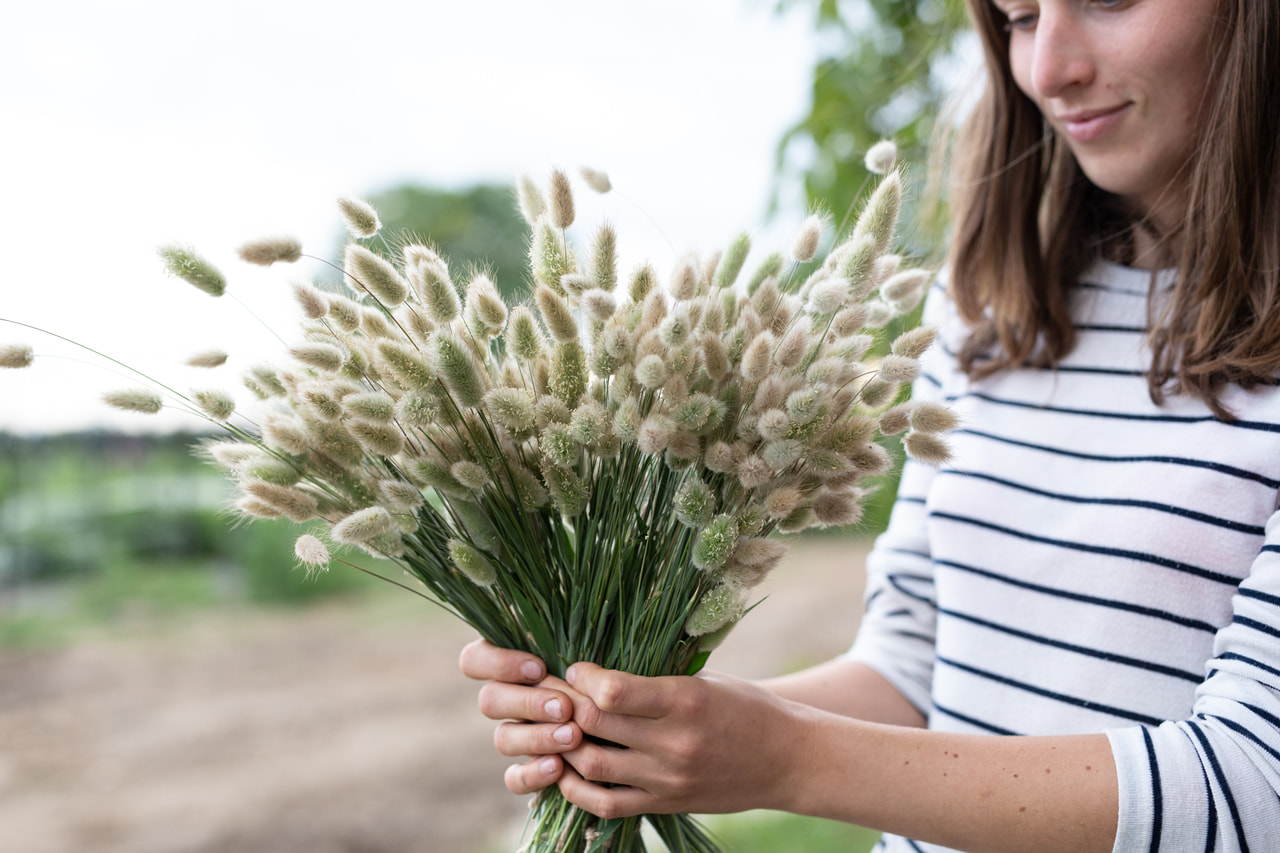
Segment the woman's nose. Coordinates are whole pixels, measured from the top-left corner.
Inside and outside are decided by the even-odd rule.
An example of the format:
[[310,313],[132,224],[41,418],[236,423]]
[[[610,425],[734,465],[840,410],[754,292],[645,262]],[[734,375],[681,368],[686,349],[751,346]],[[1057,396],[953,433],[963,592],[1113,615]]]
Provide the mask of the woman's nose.
[[1031,74],[1031,81],[1040,99],[1059,97],[1074,87],[1086,85],[1092,80],[1094,72],[1089,31],[1070,9],[1059,9],[1048,3],[1042,3],[1039,17],[1036,24]]

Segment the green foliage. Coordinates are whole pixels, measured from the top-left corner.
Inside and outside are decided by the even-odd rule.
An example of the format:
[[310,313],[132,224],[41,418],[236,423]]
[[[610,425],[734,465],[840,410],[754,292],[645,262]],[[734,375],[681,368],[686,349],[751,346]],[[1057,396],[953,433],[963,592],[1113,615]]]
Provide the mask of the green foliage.
[[862,161],[866,151],[879,140],[888,137],[898,144],[902,158],[913,164],[925,163],[925,151],[946,96],[946,82],[937,67],[955,51],[957,36],[967,24],[962,2],[955,0],[778,0],[777,8],[813,7],[816,28],[830,47],[814,68],[810,112],[785,134],[778,147],[778,165],[781,170],[792,147],[805,143],[812,159],[803,176],[809,204],[824,206],[839,215],[860,196],[869,176]]
[[[0,614],[0,642],[40,639],[61,622],[111,622],[140,614],[159,620],[192,607],[239,601],[289,605],[369,589],[380,583],[344,566],[308,579],[294,567],[293,542],[306,528],[281,522],[235,525],[225,509],[231,488],[223,475],[191,454],[197,435],[131,436],[90,433],[27,439],[0,433],[0,594],[44,603],[31,613],[25,607]],[[361,558],[361,565],[378,570],[373,561]]]
[[709,828],[726,853],[775,853],[779,851],[804,851],[808,853],[864,853],[872,848],[880,836],[878,832],[844,823],[777,812],[760,811],[716,818],[711,821]]
[[404,185],[374,194],[367,199],[377,212],[383,224],[379,236],[365,242],[367,248],[398,261],[398,248],[405,243],[429,239],[434,248],[449,260],[452,276],[457,285],[465,284],[475,271],[486,270],[505,298],[525,293],[528,258],[529,228],[519,212],[512,190],[505,186],[482,185],[453,191],[414,185]]

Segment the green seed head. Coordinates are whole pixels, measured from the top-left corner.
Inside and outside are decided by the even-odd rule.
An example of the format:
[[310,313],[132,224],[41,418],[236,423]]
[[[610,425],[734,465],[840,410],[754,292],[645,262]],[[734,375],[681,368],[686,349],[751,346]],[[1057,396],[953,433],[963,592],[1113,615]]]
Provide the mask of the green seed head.
[[180,243],[172,243],[159,247],[158,252],[166,269],[170,274],[183,280],[212,296],[218,297],[224,294],[227,286],[226,279],[220,271],[191,247]]

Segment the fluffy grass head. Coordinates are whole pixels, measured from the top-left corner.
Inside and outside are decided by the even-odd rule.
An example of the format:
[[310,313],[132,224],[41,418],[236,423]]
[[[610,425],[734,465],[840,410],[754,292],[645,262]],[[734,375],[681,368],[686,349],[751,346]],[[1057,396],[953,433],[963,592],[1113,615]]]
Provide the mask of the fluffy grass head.
[[0,368],[17,369],[28,367],[33,363],[34,355],[32,348],[28,345],[22,344],[11,344],[7,345],[0,345]]
[[158,253],[167,271],[172,275],[185,281],[211,296],[220,297],[225,293],[227,282],[220,270],[191,247],[180,243],[172,243],[159,247]]

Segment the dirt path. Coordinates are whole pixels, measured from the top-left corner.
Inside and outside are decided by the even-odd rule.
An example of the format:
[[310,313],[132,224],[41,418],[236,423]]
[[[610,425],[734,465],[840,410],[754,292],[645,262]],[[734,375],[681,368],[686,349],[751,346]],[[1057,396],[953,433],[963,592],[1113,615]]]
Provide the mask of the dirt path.
[[[239,851],[262,853],[461,853],[511,849],[525,806],[502,788],[501,771],[507,762],[491,750],[491,725],[474,710],[475,686],[456,672],[457,649],[472,636],[465,627],[432,614],[428,619],[406,595],[406,600],[293,611],[208,616],[146,635],[39,653],[0,652],[0,849],[17,853],[207,853]],[[748,617],[713,658],[713,667],[746,676],[768,675],[824,658],[845,648],[854,628],[861,591],[862,544],[832,539],[798,545],[765,589],[770,598]]]

